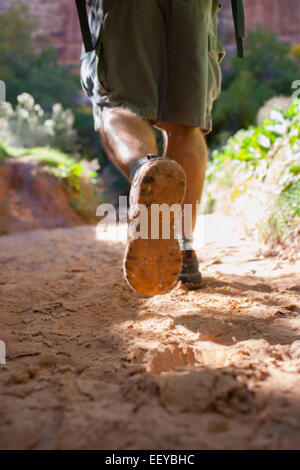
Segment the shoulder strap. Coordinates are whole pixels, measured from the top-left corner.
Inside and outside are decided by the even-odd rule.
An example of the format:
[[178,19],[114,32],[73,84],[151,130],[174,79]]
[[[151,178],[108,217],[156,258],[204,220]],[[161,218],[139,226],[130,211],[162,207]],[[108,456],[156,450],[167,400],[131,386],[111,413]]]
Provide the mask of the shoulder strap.
[[234,22],[235,32],[237,47],[237,51],[238,57],[243,58],[244,54],[243,53],[243,39],[245,35],[245,17],[244,12],[243,1],[241,0],[231,0],[232,6],[232,10]]
[[88,52],[92,51],[94,48],[91,34],[89,24],[87,12],[86,7],[86,0],[75,0],[76,2],[77,9],[80,25],[83,42],[85,47],[85,51]]

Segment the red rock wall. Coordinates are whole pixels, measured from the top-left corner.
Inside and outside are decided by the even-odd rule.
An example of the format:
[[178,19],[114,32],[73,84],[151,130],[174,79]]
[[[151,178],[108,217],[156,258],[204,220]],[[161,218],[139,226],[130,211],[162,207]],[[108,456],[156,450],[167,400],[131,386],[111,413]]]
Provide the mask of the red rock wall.
[[[60,59],[63,63],[78,63],[81,45],[81,39],[75,4],[75,0],[23,0],[31,7],[32,15],[38,18],[41,25],[39,33],[42,35],[42,42],[52,44],[58,51]],[[294,44],[300,43],[300,0],[244,0],[246,16],[246,28],[248,32],[258,23],[270,28],[277,32],[283,40],[287,40]],[[234,36],[230,0],[221,0],[223,5],[223,10],[220,16],[220,32],[223,38],[224,43],[229,50],[234,48]],[[0,11],[5,9],[11,4],[11,0],[1,0]]]
[[[246,33],[252,30],[258,23],[277,32],[281,38],[294,44],[300,43],[300,0],[244,0],[246,27]],[[232,25],[231,0],[222,0],[223,10],[220,16],[220,31],[225,43],[230,47],[234,42],[234,35]]]
[[[41,39],[39,44],[50,44],[57,49],[61,62],[66,63],[75,63],[79,60],[81,45],[81,37],[76,9],[75,0],[22,0],[25,4],[29,5],[33,17],[38,19],[40,26],[38,35]],[[11,0],[0,0],[0,12],[6,10],[12,2]]]

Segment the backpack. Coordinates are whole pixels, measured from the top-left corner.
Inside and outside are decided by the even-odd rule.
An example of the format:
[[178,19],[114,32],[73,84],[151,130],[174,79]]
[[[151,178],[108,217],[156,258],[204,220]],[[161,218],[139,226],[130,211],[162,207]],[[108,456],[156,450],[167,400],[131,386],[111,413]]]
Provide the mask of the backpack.
[[[242,0],[231,0],[233,17],[235,32],[236,41],[237,47],[237,53],[238,57],[243,58],[243,39],[245,35],[245,22],[243,2]],[[86,7],[86,0],[75,0],[77,8],[84,47],[86,52],[89,52],[95,49],[92,39],[88,18]],[[87,1],[90,3],[90,0]]]

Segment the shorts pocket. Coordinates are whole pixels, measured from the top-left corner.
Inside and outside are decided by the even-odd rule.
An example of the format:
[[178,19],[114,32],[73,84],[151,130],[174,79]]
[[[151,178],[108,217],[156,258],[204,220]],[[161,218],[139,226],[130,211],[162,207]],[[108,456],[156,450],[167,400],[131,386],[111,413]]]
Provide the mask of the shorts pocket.
[[222,62],[225,56],[225,51],[221,43],[217,37],[212,33],[209,33],[208,40],[208,47],[210,52],[215,54],[217,60],[219,64]]
[[222,76],[220,64],[225,56],[225,52],[220,42],[213,33],[209,32],[208,39],[208,93],[209,99],[212,105],[214,100],[218,98],[221,92]]

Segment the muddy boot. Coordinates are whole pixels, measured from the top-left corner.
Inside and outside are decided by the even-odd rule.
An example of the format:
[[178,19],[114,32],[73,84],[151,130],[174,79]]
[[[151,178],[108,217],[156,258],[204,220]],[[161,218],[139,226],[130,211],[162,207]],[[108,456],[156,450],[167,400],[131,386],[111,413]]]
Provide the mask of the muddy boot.
[[181,281],[184,286],[191,290],[200,288],[202,283],[202,278],[201,274],[199,270],[199,264],[196,253],[192,248],[188,250],[184,250],[181,252],[182,256],[182,267],[181,272],[179,276],[179,280]]
[[[166,293],[176,285],[181,269],[181,254],[179,242],[174,235],[174,212],[170,213],[170,237],[162,239],[162,215],[151,220],[151,207],[154,203],[158,205],[166,204],[170,207],[174,204],[182,205],[185,194],[186,180],[184,171],[180,165],[171,159],[154,155],[149,156],[139,160],[133,168],[130,195],[130,209],[129,216],[128,237],[123,266],[125,278],[131,287],[139,293],[146,296]],[[146,214],[148,225],[145,238],[137,238],[137,232],[142,231],[140,222],[142,214]],[[151,238],[151,221],[155,225],[155,219],[157,223],[156,227],[158,232],[157,238]],[[138,204],[143,205],[141,209]]]

